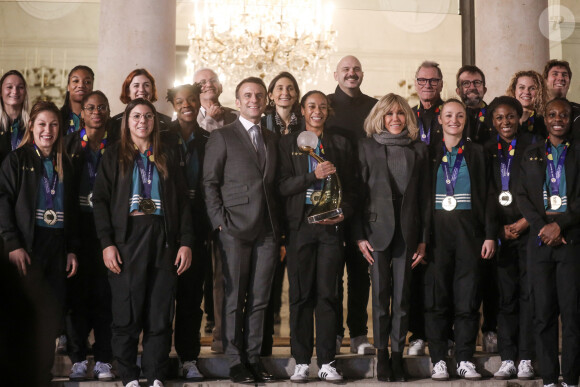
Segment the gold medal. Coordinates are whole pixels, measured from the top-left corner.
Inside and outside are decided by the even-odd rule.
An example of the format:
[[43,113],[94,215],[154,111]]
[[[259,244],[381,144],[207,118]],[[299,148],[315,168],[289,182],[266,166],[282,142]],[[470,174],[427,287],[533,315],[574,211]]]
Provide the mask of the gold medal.
[[139,210],[145,214],[150,215],[148,214],[153,214],[156,210],[156,205],[152,199],[144,198],[140,200],[139,205]]

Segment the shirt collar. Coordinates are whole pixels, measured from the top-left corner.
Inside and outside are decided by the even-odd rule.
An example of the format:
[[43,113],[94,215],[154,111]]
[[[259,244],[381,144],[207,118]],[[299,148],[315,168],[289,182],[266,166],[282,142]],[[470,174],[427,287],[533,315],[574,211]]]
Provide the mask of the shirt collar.
[[257,125],[259,127],[261,127],[260,123],[256,124],[246,119],[240,115],[239,118],[240,121],[246,130],[247,131],[248,131],[255,125]]

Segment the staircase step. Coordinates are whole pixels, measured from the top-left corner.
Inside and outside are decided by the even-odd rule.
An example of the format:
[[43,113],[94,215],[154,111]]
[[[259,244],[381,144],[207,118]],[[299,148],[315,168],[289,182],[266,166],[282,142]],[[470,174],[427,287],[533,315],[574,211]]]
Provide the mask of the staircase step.
[[[356,380],[365,379],[370,383],[376,376],[376,356],[367,355],[344,354],[336,356],[337,367],[341,370],[345,378],[349,380]],[[294,370],[295,362],[290,355],[290,349],[286,348],[274,348],[273,356],[262,358],[263,364],[277,379],[288,379]],[[208,379],[227,379],[229,375],[229,362],[225,356],[213,354],[204,348],[198,362],[199,369]],[[68,357],[57,355],[52,374],[56,376],[55,383],[67,382],[66,386],[94,386],[98,386],[112,386],[121,385],[120,382],[99,383],[91,381],[78,384],[69,384],[68,377],[71,367],[71,363]],[[432,365],[429,356],[405,356],[404,360],[407,373],[413,379],[430,379]],[[478,370],[484,378],[491,378],[500,366],[501,360],[498,355],[481,352],[477,352],[474,358],[474,362]],[[178,359],[174,352],[170,358],[170,370],[169,374],[171,379],[178,379]],[[316,377],[318,370],[315,356],[310,366],[310,375]],[[176,382],[172,386],[203,385],[214,382],[192,383]],[[448,367],[452,374],[457,365],[454,360],[448,359]],[[505,382],[489,380],[491,386],[502,386],[507,385]],[[89,358],[89,372],[94,364],[93,358]],[[517,381],[521,385],[529,385],[523,382]],[[268,387],[276,385],[268,383]],[[140,355],[137,361],[140,365]],[[343,353],[347,351],[343,347]],[[457,380],[461,383],[466,381]]]

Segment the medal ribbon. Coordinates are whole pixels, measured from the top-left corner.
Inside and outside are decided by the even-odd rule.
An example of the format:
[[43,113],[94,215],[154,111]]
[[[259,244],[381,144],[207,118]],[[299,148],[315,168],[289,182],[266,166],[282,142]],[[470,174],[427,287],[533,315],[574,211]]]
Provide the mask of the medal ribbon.
[[502,191],[509,191],[509,185],[511,169],[511,163],[515,153],[517,139],[515,138],[512,140],[509,146],[507,156],[504,156],[500,139],[500,135],[497,136],[498,146],[498,157],[500,164],[500,173],[501,179]]
[[46,170],[42,161],[42,157],[40,151],[35,144],[36,153],[41,157],[42,171],[42,182],[44,190],[45,196],[45,202],[47,209],[53,209],[53,200],[56,193],[56,187],[58,179],[58,174],[54,165],[54,160],[52,160],[53,166],[53,172],[51,181],[49,181],[48,174],[47,170]]
[[[420,102],[417,106],[417,121],[419,128],[421,138],[422,139],[420,140],[428,145],[430,144],[431,124],[429,126],[426,133],[425,132],[423,121],[421,119],[421,112],[420,114],[422,107]],[[439,114],[440,110],[440,106],[435,109],[435,115]]]
[[558,160],[557,167],[554,167],[553,160],[553,156],[551,152],[551,144],[548,137],[546,140],[546,152],[548,172],[550,179],[549,185],[550,191],[550,195],[555,195],[559,196],[559,186],[562,172],[569,143],[567,142],[565,143],[563,151]]
[[452,170],[450,174],[448,159],[447,155],[447,151],[444,140],[441,142],[443,143],[444,155],[442,159],[441,165],[443,169],[445,176],[445,184],[446,188],[447,196],[454,196],[454,188],[458,177],[459,171],[463,158],[464,144],[464,140],[461,140],[458,146],[458,150],[454,165]]
[[11,128],[11,149],[14,150],[17,148],[20,143],[22,139],[24,134],[24,130],[20,132],[20,120],[17,119],[12,123]]
[[151,160],[152,156],[152,146],[146,151],[147,161],[147,165],[145,166],[142,159],[140,154],[136,154],[136,162],[140,173],[141,187],[141,192],[144,199],[151,199],[152,182],[153,170],[153,161]]
[[90,150],[89,143],[89,139],[86,133],[86,128],[82,128],[80,132],[81,144],[86,153],[86,158],[89,177],[90,190],[92,191],[97,173],[99,162],[100,164],[101,157],[105,150],[105,147],[107,143],[107,133],[106,131],[102,139],[99,147],[99,151],[97,154],[96,161],[93,162],[93,158]]

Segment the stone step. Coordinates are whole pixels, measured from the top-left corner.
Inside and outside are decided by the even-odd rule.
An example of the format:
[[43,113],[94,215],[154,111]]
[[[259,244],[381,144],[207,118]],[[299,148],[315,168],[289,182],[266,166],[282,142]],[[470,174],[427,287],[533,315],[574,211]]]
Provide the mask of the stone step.
[[[491,379],[486,379],[476,382],[458,379],[454,379],[444,382],[435,382],[430,379],[413,379],[406,383],[388,383],[388,387],[411,387],[416,385],[423,387],[444,387],[448,386],[459,387],[533,387],[543,387],[541,379],[526,381],[513,380],[509,381],[502,381]],[[164,383],[165,387],[202,387],[209,386],[213,387],[224,386],[243,386],[239,384],[235,384],[228,380],[214,380],[198,382],[188,382],[175,380],[171,380]],[[51,387],[123,387],[122,381],[102,382],[91,381],[79,382],[73,382],[57,380],[52,382]],[[346,379],[340,384],[347,385],[369,386],[372,385],[385,385],[384,382],[380,382],[375,379]],[[268,383],[262,385],[268,387],[294,386],[298,385],[287,380]],[[312,378],[307,385],[309,387],[329,387],[329,383]],[[143,379],[139,381],[142,387],[147,387],[147,381]]]
[[[349,380],[356,380],[365,379],[369,382],[376,379],[376,356],[368,355],[364,356],[344,353],[336,357],[337,368],[341,370],[345,378]],[[225,356],[213,354],[204,348],[198,362],[199,370],[209,379],[227,379],[229,374],[229,363]],[[269,357],[264,357],[262,361],[267,370],[280,379],[288,379],[294,370],[295,362],[290,355],[290,349],[286,348],[274,348],[274,354]],[[74,386],[78,385],[87,386],[112,386],[121,385],[120,382],[105,383],[89,382],[84,382],[80,384],[70,384],[67,379],[71,366],[69,358],[65,356],[57,356],[52,374],[56,376],[55,385]],[[429,356],[405,356],[404,359],[406,371],[411,378],[419,380],[430,378],[432,365]],[[477,351],[474,361],[478,370],[485,378],[491,378],[501,364],[500,356]],[[170,379],[178,379],[178,360],[174,352],[170,358]],[[310,367],[310,373],[314,378],[317,374],[318,368],[314,357]],[[453,376],[456,366],[454,360],[448,359],[448,366]],[[176,381],[176,386],[201,385],[196,383],[185,383]],[[487,381],[499,385],[504,386],[505,382],[495,381]],[[90,369],[94,365],[93,359],[89,359]],[[343,353],[347,351],[343,347]],[[67,381],[66,385],[61,383]],[[276,385],[268,383],[269,386]]]

